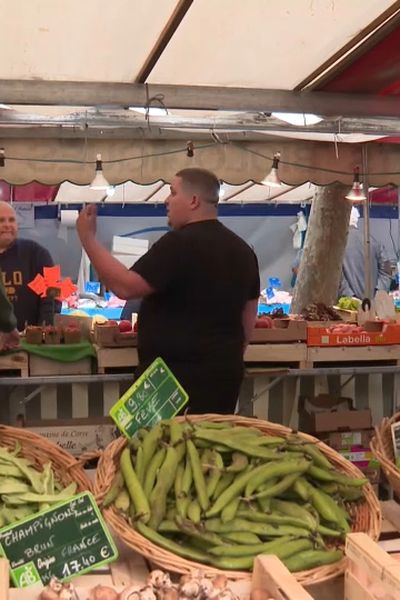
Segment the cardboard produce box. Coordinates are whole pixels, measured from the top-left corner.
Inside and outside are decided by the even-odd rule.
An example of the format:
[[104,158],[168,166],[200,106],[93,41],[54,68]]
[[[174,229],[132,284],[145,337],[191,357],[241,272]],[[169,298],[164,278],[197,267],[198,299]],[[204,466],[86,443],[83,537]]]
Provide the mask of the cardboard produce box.
[[79,456],[84,452],[93,451],[103,449],[112,441],[117,437],[118,431],[112,419],[108,417],[91,417],[86,419],[82,418],[59,420],[47,420],[31,421],[26,424],[28,429],[42,436],[55,443],[75,456]]
[[370,409],[358,411],[352,409],[352,399],[343,397],[335,397],[325,394],[321,394],[312,398],[301,396],[299,399],[299,427],[301,431],[318,435],[321,433],[343,431],[357,431],[372,428],[372,422]]
[[340,454],[355,465],[363,473],[365,477],[367,477],[371,484],[375,485],[379,483],[380,477],[380,464],[374,457],[369,447],[363,448],[356,446],[339,450]]
[[350,332],[336,330],[337,323],[330,326],[321,323],[317,326],[309,324],[307,331],[307,345],[313,347],[352,346],[391,345],[400,344],[400,326],[397,324],[389,324],[381,322],[364,323],[363,331]]
[[354,447],[363,448],[369,448],[369,444],[374,434],[374,428],[356,431],[341,431],[329,432],[319,437],[332,448],[338,451]]

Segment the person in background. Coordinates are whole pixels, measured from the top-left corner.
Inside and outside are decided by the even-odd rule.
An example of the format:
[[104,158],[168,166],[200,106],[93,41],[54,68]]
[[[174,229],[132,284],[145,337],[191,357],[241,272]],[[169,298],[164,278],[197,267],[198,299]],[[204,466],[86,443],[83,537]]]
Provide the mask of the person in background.
[[96,212],[93,204],[83,209],[76,224],[81,242],[103,283],[121,298],[143,298],[138,317],[138,328],[139,376],[160,355],[189,394],[189,405],[191,412],[207,412],[234,413],[244,371],[243,354],[255,323],[260,289],[260,282],[257,258],[247,243],[219,222],[217,217],[220,186],[218,178],[210,171],[194,168],[179,171],[172,181],[166,204],[168,221],[173,230],[165,234],[129,270],[116,260],[96,239]]
[[16,328],[16,319],[12,309],[12,307],[7,298],[2,281],[1,270],[0,273],[0,351],[10,350],[19,346],[19,334]]
[[[351,208],[350,224],[343,263],[341,280],[339,288],[339,298],[343,296],[355,297],[361,299],[365,298],[365,288],[364,237],[363,232],[358,229],[358,222],[360,215],[356,207]],[[374,293],[379,290],[389,291],[391,279],[391,267],[389,258],[385,247],[372,236],[370,236],[370,261],[372,289]]]
[[[34,293],[27,285],[38,274],[43,274],[43,267],[53,266],[53,262],[49,252],[35,241],[17,238],[18,230],[15,209],[8,203],[0,201],[0,268],[2,272],[2,280],[8,299],[13,307],[17,322],[17,327],[20,332],[25,328],[25,324],[32,325],[53,324],[53,308],[51,299],[42,298]],[[61,304],[56,301],[55,310],[59,312]]]
[[[358,222],[360,215],[356,207],[352,207],[351,211],[348,236],[343,261],[341,279],[338,294],[338,299],[344,296],[362,299],[365,297],[365,268],[364,255],[365,253],[363,232],[358,229]],[[389,291],[391,279],[391,265],[385,247],[370,235],[370,247],[371,279],[374,293],[379,290]],[[292,271],[294,278],[293,288],[294,286],[303,253],[303,248],[298,252],[292,264]]]

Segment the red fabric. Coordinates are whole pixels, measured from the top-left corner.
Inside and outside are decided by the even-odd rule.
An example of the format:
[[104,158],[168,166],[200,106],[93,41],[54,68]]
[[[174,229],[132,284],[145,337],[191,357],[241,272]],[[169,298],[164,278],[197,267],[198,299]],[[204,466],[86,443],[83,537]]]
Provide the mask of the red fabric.
[[0,180],[0,200],[8,202],[12,201],[17,202],[47,202],[45,203],[53,202],[58,192],[59,186],[57,185],[47,185],[36,182],[34,182],[24,185],[19,186],[10,184]]

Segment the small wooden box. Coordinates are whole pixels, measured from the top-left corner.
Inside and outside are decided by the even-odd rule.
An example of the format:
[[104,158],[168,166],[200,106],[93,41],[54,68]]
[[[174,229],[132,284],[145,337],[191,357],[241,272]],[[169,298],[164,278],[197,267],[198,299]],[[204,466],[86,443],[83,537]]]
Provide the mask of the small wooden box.
[[388,554],[364,533],[354,533],[346,536],[346,554],[349,560],[345,578],[345,600],[398,600],[400,596],[400,562]]
[[30,376],[47,376],[70,375],[92,374],[91,358],[84,358],[78,361],[72,362],[62,362],[41,357],[36,355],[30,354],[29,359],[29,372]]
[[305,321],[290,319],[275,319],[273,322],[275,327],[269,328],[255,328],[252,333],[250,340],[250,343],[280,343],[305,341],[307,338],[307,325]]
[[133,332],[121,333],[119,330],[118,325],[106,325],[108,324],[100,325],[96,324],[94,328],[93,337],[95,343],[101,347],[132,347],[137,346],[137,335]]

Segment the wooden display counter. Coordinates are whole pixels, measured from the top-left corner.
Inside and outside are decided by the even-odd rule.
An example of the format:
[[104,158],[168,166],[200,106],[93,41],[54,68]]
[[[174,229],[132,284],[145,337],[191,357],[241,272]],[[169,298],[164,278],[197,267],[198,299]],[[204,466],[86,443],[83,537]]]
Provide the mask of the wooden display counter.
[[21,377],[28,377],[29,373],[29,358],[27,353],[23,351],[19,351],[12,354],[0,355],[0,377],[9,371],[15,372]]

